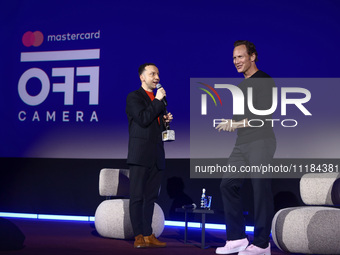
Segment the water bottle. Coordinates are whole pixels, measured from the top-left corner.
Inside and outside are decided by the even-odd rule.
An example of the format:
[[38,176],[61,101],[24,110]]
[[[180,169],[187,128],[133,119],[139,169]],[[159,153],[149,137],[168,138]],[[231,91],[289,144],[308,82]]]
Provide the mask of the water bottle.
[[202,189],[201,202],[201,208],[206,208],[206,199],[205,190],[206,192],[205,188]]

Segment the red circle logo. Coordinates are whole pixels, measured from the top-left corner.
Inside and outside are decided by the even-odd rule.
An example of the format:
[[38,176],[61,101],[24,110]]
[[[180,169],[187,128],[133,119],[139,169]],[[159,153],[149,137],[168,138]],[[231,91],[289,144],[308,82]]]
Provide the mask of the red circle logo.
[[22,42],[24,46],[29,47],[33,46],[37,47],[41,45],[43,41],[44,37],[42,33],[40,31],[30,32],[32,31],[27,31],[23,36],[22,38]]

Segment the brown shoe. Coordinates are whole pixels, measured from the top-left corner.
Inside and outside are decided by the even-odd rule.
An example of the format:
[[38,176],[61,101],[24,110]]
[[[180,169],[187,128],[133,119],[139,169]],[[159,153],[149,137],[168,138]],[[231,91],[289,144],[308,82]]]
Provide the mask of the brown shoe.
[[142,234],[139,235],[135,237],[134,248],[143,248],[147,247],[146,242],[145,244],[144,238]]
[[164,242],[160,242],[155,236],[155,234],[153,234],[149,236],[144,236],[144,239],[147,247],[166,247],[166,243]]

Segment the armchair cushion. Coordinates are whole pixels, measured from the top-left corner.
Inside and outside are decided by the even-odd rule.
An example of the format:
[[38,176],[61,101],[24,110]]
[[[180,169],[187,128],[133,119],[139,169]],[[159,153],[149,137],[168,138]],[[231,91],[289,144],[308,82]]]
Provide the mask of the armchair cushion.
[[[332,199],[332,193],[333,185],[339,177],[339,173],[309,173],[311,174],[306,174],[301,178],[300,183],[300,189],[301,197],[304,203],[308,205],[334,205],[333,198],[337,201],[340,200],[338,195],[339,193],[334,192]],[[339,189],[338,183],[335,187]]]
[[99,182],[99,192],[101,196],[105,196],[110,197],[112,196],[129,197],[129,183],[130,185],[129,176],[129,170],[125,169],[115,169],[105,168],[100,171]]

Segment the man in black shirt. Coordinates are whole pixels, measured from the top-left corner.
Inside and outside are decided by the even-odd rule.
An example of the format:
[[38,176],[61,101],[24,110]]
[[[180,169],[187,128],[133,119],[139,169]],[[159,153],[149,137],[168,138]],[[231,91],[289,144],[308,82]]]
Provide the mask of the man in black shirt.
[[[236,41],[234,44],[234,50],[233,54],[234,64],[239,73],[243,73],[245,80],[238,85],[242,91],[245,99],[244,115],[234,115],[232,120],[228,120],[223,122],[216,127],[217,130],[232,132],[237,129],[237,138],[235,146],[228,160],[228,164],[236,166],[239,171],[242,166],[258,166],[271,163],[276,149],[276,141],[271,122],[265,119],[272,119],[271,114],[261,115],[266,114],[265,110],[269,110],[272,105],[272,90],[275,85],[271,77],[262,71],[258,70],[255,62],[257,61],[257,52],[253,43],[246,41]],[[229,254],[238,252],[239,255],[271,255],[269,239],[273,214],[273,201],[271,187],[271,179],[257,178],[249,172],[253,188],[254,204],[254,241],[250,246],[245,233],[245,221],[243,215],[243,205],[241,199],[241,189],[244,182],[245,174],[239,172],[234,175],[229,175],[222,179],[220,187],[224,206],[225,219],[227,227],[227,241],[225,246],[216,249],[216,254]],[[248,109],[248,94],[250,90],[252,93],[252,109]]]

